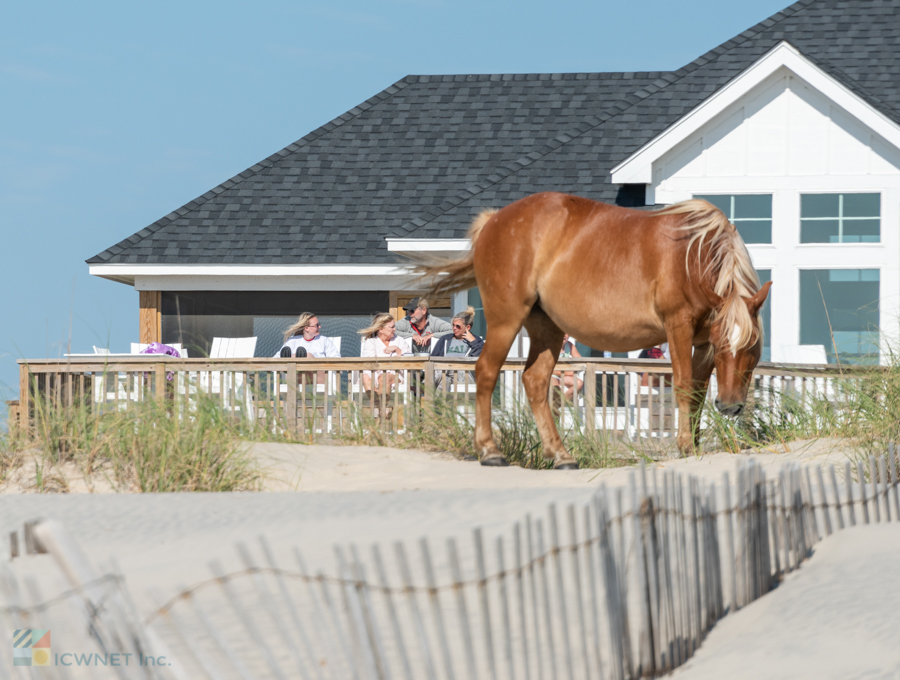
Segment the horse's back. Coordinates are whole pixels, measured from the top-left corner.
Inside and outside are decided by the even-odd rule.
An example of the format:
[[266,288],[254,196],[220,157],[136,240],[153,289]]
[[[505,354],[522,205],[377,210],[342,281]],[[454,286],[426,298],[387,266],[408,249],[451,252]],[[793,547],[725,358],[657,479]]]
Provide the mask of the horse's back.
[[548,192],[528,196],[501,209],[487,222],[475,245],[474,262],[476,275],[483,297],[492,290],[502,290],[503,303],[512,308],[513,298],[521,298],[521,306],[538,304],[558,326],[591,346],[618,351],[648,346],[665,339],[659,306],[680,283],[679,277],[684,269],[683,249],[676,246],[671,219],[650,212],[614,206],[578,196]]

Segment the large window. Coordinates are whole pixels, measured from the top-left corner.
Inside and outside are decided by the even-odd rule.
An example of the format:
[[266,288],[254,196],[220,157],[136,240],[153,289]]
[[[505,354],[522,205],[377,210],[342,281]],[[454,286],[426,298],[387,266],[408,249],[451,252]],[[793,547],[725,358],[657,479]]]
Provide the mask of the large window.
[[161,334],[163,343],[180,343],[188,348],[190,357],[208,356],[213,337],[257,337],[255,357],[271,357],[281,348],[283,332],[305,311],[316,313],[322,325],[321,334],[330,337],[341,337],[341,356],[359,356],[360,338],[356,331],[369,325],[373,314],[388,309],[389,296],[388,291],[323,292],[253,291],[203,291],[167,292],[162,293],[162,325]]
[[872,242],[876,243],[880,241],[880,194],[801,194],[801,243],[849,243]]
[[800,345],[823,345],[831,362],[835,362],[835,351],[841,362],[850,363],[878,363],[880,278],[878,269],[833,269],[829,270],[800,270]]
[[720,209],[735,226],[746,244],[772,244],[772,195],[699,195],[694,198],[706,200]]
[[[771,339],[770,335],[771,323],[771,306],[772,294],[771,289],[760,311],[760,317],[762,325],[763,335],[763,345],[761,357],[761,361],[771,361]],[[757,270],[761,285],[771,280],[771,270]]]

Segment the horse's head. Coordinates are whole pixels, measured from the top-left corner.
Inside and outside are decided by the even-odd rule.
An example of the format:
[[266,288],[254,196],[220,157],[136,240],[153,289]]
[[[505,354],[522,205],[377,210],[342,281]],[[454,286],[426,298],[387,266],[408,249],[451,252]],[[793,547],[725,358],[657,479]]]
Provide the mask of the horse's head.
[[[771,282],[767,282],[751,297],[736,296],[734,300],[726,300],[713,294],[716,311],[710,330],[710,342],[714,349],[714,361],[717,377],[718,393],[715,403],[721,413],[728,416],[738,416],[743,411],[753,371],[761,358],[763,335],[758,314],[769,292]],[[745,306],[747,314],[738,306]]]

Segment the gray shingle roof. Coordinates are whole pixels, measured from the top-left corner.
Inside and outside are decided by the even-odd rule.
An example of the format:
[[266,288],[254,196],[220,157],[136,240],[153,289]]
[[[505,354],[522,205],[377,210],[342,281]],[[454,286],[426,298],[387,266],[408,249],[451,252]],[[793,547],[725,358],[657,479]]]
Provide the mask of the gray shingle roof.
[[560,190],[612,202],[618,189],[609,182],[609,170],[702,102],[782,40],[787,40],[817,65],[895,121],[900,123],[900,62],[895,53],[900,40],[900,0],[801,0],[675,72],[627,73],[410,76],[296,142],[95,257],[88,263],[375,263],[392,261],[384,237],[457,238],[464,235],[472,215],[485,207],[497,207],[537,191]]

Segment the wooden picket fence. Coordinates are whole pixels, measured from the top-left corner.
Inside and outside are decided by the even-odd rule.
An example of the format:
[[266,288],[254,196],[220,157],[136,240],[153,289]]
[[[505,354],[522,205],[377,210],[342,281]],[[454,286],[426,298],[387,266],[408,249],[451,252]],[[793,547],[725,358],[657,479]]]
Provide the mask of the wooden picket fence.
[[[416,356],[378,360],[358,358],[320,359],[183,359],[159,355],[136,355],[125,357],[100,355],[62,359],[20,360],[20,392],[16,413],[19,426],[27,429],[56,410],[86,408],[98,413],[121,411],[151,400],[165,401],[172,409],[189,416],[201,397],[214,400],[228,414],[270,427],[302,432],[310,436],[343,434],[366,426],[402,432],[410,422],[440,402],[473,422],[475,392],[474,359],[442,359]],[[673,439],[679,424],[670,362],[656,360],[583,358],[559,360],[558,373],[574,376],[581,386],[569,399],[555,393],[553,400],[564,428],[581,430],[589,436],[599,432],[628,441]],[[870,367],[842,368],[831,366],[793,366],[760,363],[754,373],[752,391],[754,398],[776,410],[785,394],[802,404],[805,399],[833,397],[839,389],[867,371],[883,369]],[[496,411],[526,408],[528,401],[522,381],[525,359],[510,359],[503,366],[493,398]],[[365,389],[364,377],[390,375],[397,385],[390,394]],[[707,399],[714,401],[718,387],[713,375]]]
[[[628,679],[661,675],[689,661],[717,620],[765,595],[789,572],[799,567],[822,537],[854,525],[900,520],[897,454],[892,444],[888,454],[844,466],[842,486],[834,468],[786,466],[772,478],[754,461],[738,463],[735,485],[725,473],[720,485],[643,465],[631,473],[630,489],[600,487],[589,503],[560,510],[551,504],[545,517],[527,516],[490,542],[477,527],[469,544],[449,538],[440,550],[428,536],[411,545],[399,541],[388,551],[376,544],[365,554],[355,546],[335,546],[335,571],[310,571],[299,548],[293,549],[294,567],[280,565],[271,546],[261,537],[256,552],[243,543],[236,546],[245,569],[229,574],[213,561],[211,579],[168,597],[153,593],[158,608],[139,622],[125,590],[117,587],[115,597],[99,592],[99,581],[58,523],[35,526],[36,544],[51,552],[69,577],[98,650],[129,650],[177,661],[169,668],[124,669],[121,677],[172,677],[208,678],[403,679],[507,678]],[[29,608],[5,609],[7,627],[27,627]]]

